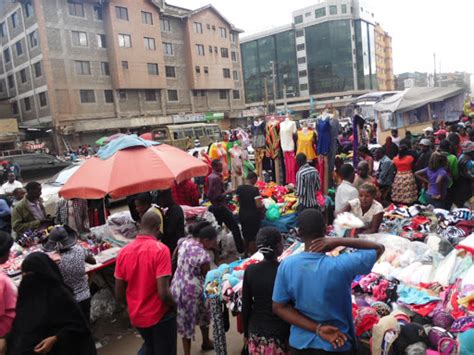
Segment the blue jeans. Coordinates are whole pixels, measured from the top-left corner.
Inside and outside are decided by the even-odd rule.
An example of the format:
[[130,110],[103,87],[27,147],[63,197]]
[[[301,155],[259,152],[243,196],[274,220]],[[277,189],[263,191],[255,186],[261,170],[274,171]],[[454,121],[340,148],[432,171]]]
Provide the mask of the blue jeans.
[[177,355],[177,330],[176,317],[173,313],[168,315],[165,315],[159,323],[149,328],[136,328],[144,340],[144,344],[136,355]]

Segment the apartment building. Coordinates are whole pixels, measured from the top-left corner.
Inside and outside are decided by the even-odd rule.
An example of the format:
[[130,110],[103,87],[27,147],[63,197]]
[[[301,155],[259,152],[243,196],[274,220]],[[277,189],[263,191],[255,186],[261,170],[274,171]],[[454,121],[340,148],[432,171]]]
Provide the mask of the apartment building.
[[[393,73],[391,55],[391,38],[384,31],[384,65],[376,66],[376,26],[375,15],[364,1],[354,0],[316,0],[314,5],[292,12],[293,23],[242,38],[241,45],[245,91],[247,103],[264,101],[265,81],[270,89],[270,97],[273,84],[273,75],[270,62],[274,62],[276,66],[275,81],[277,100],[281,100],[284,86],[289,94],[288,102],[297,101],[298,107],[309,107],[310,97],[319,98],[333,93],[335,97],[356,96],[369,91],[384,89],[389,85],[387,76]],[[384,86],[379,84],[378,74],[383,69]],[[285,53],[281,54],[283,48]]]
[[0,100],[8,102],[11,107],[11,117],[16,117],[21,128],[51,130],[58,136],[73,138],[73,142],[88,142],[118,129],[135,129],[173,123],[180,119],[198,120],[211,112],[229,119],[239,116],[244,104],[239,35],[242,31],[236,28],[211,5],[194,10],[185,9],[154,0],[0,0]]
[[383,91],[393,91],[395,87],[393,68],[392,45],[392,38],[387,32],[383,30],[382,26],[378,22],[375,27],[375,45],[376,67],[378,90]]

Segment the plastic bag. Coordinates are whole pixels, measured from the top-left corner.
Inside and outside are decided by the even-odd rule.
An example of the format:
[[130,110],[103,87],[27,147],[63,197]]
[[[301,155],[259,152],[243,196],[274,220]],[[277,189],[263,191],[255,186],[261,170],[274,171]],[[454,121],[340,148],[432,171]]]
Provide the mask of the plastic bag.
[[420,192],[419,198],[418,201],[420,204],[427,205],[428,203],[427,197],[426,195],[426,191],[423,187]]
[[278,206],[275,204],[268,206],[266,213],[265,212],[266,218],[267,220],[271,221],[275,221],[279,219],[280,218],[280,214]]

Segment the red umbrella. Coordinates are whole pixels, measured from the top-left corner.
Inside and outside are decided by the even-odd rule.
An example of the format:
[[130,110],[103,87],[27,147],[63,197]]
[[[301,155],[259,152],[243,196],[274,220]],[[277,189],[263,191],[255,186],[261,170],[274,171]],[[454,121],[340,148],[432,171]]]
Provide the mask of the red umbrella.
[[164,144],[147,148],[143,147],[135,147],[117,151],[113,156],[105,160],[95,157],[87,160],[60,190],[59,195],[67,199],[77,198],[88,199],[99,199],[109,195],[113,198],[118,198],[153,190],[161,190],[171,188],[174,182],[179,183],[187,179],[198,176],[205,176],[208,172],[208,166],[200,160],[177,148]]
[[148,133],[145,133],[141,135],[140,134],[140,138],[143,138],[141,139],[152,141],[153,139],[153,134],[150,132],[146,132]]

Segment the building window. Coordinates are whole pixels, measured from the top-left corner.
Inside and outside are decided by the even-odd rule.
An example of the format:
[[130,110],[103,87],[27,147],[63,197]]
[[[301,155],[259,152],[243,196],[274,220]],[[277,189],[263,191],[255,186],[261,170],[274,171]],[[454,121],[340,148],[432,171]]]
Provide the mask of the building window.
[[24,3],[24,5],[25,13],[27,18],[31,17],[34,13],[34,11],[31,0],[29,0]]
[[307,71],[305,70],[301,70],[303,71],[299,71],[299,77],[306,77],[307,75]]
[[159,75],[159,71],[158,64],[156,63],[147,63],[148,70],[148,74],[151,75]]
[[329,14],[332,15],[337,15],[337,7],[336,5],[332,5],[330,6],[329,7]]
[[30,111],[31,109],[31,105],[30,98],[28,97],[26,98],[24,98],[23,103],[24,101],[24,105],[25,111]]
[[230,35],[231,43],[232,43],[236,44],[238,40],[238,34],[235,32],[231,32]]
[[305,15],[305,17],[310,17],[311,16],[311,12],[306,12]]
[[201,72],[200,66],[196,66],[195,69],[196,74],[200,74]]
[[78,2],[73,2],[75,1],[68,0],[68,5],[69,15],[74,16],[81,17],[85,17],[84,8],[83,4]]
[[19,113],[18,104],[17,102],[13,102],[12,105],[12,111],[13,115],[17,115]]
[[15,12],[11,15],[11,19],[12,27],[15,28],[16,28],[18,24],[18,14],[19,13]]
[[128,9],[125,7],[117,6],[115,7],[116,11],[116,18],[119,19],[128,21],[129,19],[128,13]]
[[222,58],[227,58],[229,57],[228,48],[221,48],[221,54]]
[[4,53],[4,59],[5,63],[9,63],[11,60],[10,49],[8,48],[6,48],[3,53]]
[[119,90],[119,100],[122,102],[127,100],[127,92],[124,90]]
[[152,101],[157,101],[157,97],[156,92],[155,90],[145,90],[145,101],[151,102]]
[[303,23],[303,15],[299,15],[299,16],[294,17],[294,23],[297,24]]
[[234,90],[232,91],[233,93],[233,99],[236,100],[240,100],[240,91],[238,90]]
[[155,38],[144,37],[144,45],[146,50],[156,50]]
[[219,90],[219,99],[222,100],[227,100],[228,98],[228,91],[226,90]]
[[3,83],[4,82],[0,81],[0,93],[3,93],[4,92],[4,88]]
[[176,76],[176,70],[174,66],[165,66],[166,77],[169,78],[175,78]]
[[305,49],[305,44],[298,44],[296,48],[298,50],[296,51],[301,51]]
[[42,76],[42,71],[41,62],[37,62],[34,64],[33,65],[36,79],[37,78]]
[[22,69],[20,72],[20,75],[21,83],[25,83],[27,80],[26,73],[26,69]]
[[223,38],[227,38],[227,30],[226,28],[220,27],[219,29],[220,37]]
[[168,101],[170,101],[174,102],[179,100],[178,97],[178,91],[176,90],[167,90],[168,96]]
[[78,31],[72,31],[72,37],[73,45],[76,46],[88,46],[87,34],[86,32]]
[[129,66],[128,61],[122,61],[122,69],[127,70],[129,69]]
[[13,75],[9,75],[7,78],[8,84],[9,89],[13,89],[15,85],[14,77]]
[[202,23],[196,22],[194,22],[193,25],[194,31],[195,33],[199,33],[202,34],[203,32],[203,28]]
[[213,52],[213,46],[209,46],[209,54],[212,54]]
[[224,68],[223,70],[223,74],[224,78],[231,78],[230,69]]
[[125,34],[118,34],[119,47],[127,48],[131,48],[132,46],[131,39],[131,35]]
[[98,48],[105,48],[107,47],[106,40],[106,35],[102,34],[97,34],[97,42]]
[[204,69],[204,74],[208,75],[209,73],[209,67],[205,66]]
[[304,30],[297,30],[295,35],[298,39],[298,37],[303,37],[304,35]]
[[212,25],[212,30],[215,31],[216,31],[216,26],[214,25]]
[[94,13],[94,19],[97,20],[103,20],[103,7],[101,5],[97,5],[93,7]]
[[46,92],[43,92],[39,94],[40,107],[44,107],[47,106],[47,97]]
[[114,101],[114,95],[112,90],[104,90],[104,94],[105,102],[108,103],[113,103]]
[[199,56],[203,56],[205,55],[204,46],[200,44],[196,44],[196,47],[197,53]]
[[297,59],[297,63],[300,64],[305,64],[306,62],[306,57],[300,57]]
[[142,23],[145,24],[149,25],[153,25],[153,17],[152,13],[143,11],[141,12],[142,18]]
[[37,47],[39,44],[38,36],[38,32],[36,30],[32,32],[29,35],[30,47],[33,48]]
[[91,75],[90,62],[88,61],[75,61],[76,74],[79,75]]
[[346,14],[347,12],[347,5],[343,4],[342,6],[341,4],[341,13]]
[[80,97],[81,103],[94,103],[96,102],[94,90],[80,90]]
[[234,70],[233,73],[233,79],[234,81],[238,81],[239,80],[239,76],[238,71]]
[[171,32],[171,23],[169,19],[162,19],[164,18],[160,19],[160,25],[161,31],[166,32]]
[[3,23],[0,23],[0,37],[3,38],[6,36],[6,26],[5,22],[1,22]]
[[106,76],[110,76],[110,72],[109,63],[107,62],[101,62],[101,75]]
[[23,47],[21,41],[17,41],[19,42],[16,42],[15,46],[16,48],[17,56],[19,56],[23,55]]
[[309,90],[308,89],[308,84],[301,84],[300,86],[300,90],[303,91]]
[[233,51],[231,53],[231,59],[233,62],[237,62],[237,52]]
[[218,52],[218,47],[216,46],[215,45],[214,50],[215,54],[219,53]]
[[171,43],[163,42],[163,44],[164,54],[170,56],[174,55],[173,46],[173,44]]
[[315,12],[315,16],[316,18],[320,18],[326,16],[326,8],[324,7],[322,8],[316,9]]

